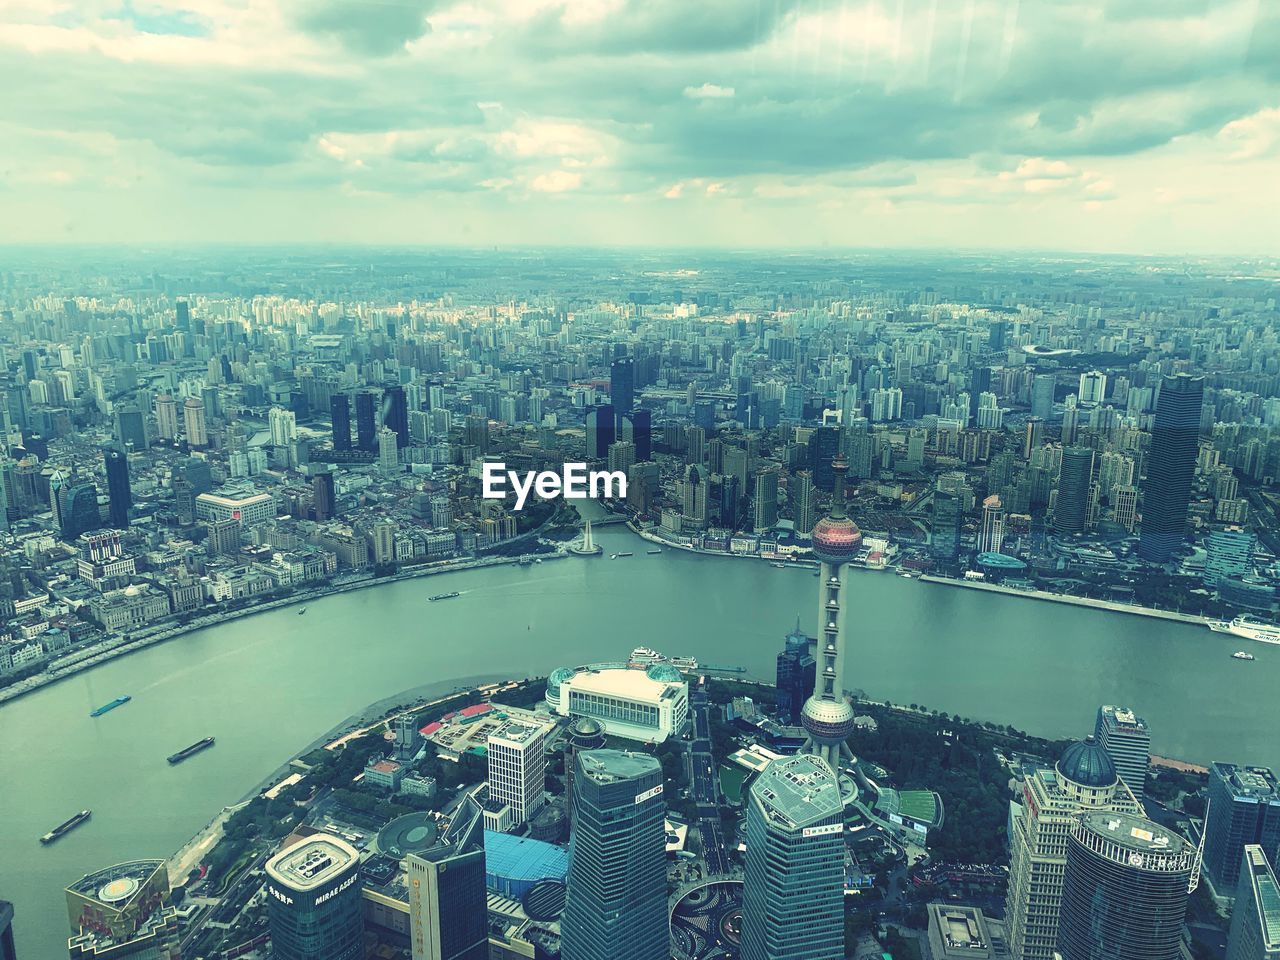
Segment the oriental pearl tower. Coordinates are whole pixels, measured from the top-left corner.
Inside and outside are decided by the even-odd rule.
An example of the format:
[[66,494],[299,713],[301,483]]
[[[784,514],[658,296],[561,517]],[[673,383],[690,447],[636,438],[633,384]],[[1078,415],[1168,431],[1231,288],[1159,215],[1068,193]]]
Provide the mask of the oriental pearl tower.
[[820,637],[817,642],[817,664],[815,688],[802,710],[802,724],[807,737],[800,752],[823,758],[840,780],[841,791],[849,801],[856,793],[854,782],[840,775],[841,766],[855,763],[846,741],[853,731],[855,713],[843,690],[842,681],[847,639],[847,605],[843,596],[846,591],[847,562],[855,557],[861,545],[862,535],[858,527],[847,515],[845,504],[845,475],[849,465],[842,454],[832,462],[835,476],[833,503],[829,514],[817,523],[812,533],[812,551],[821,562],[819,596]]

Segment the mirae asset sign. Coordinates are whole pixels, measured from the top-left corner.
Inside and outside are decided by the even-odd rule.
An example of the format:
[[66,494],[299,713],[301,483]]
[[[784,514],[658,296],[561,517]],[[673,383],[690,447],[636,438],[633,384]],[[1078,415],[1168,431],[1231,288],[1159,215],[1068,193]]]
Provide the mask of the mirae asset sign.
[[515,494],[514,511],[522,510],[531,492],[543,500],[556,498],[577,499],[625,498],[627,492],[627,477],[623,471],[588,470],[585,462],[565,463],[560,473],[552,470],[519,472],[507,470],[505,462],[485,462],[482,473],[482,498],[493,500],[506,500],[510,491]]

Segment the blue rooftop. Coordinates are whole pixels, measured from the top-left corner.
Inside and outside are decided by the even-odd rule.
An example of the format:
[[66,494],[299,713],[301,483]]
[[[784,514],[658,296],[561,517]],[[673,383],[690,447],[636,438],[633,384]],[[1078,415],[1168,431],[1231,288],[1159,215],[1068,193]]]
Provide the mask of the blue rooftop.
[[568,852],[564,847],[538,840],[489,830],[484,830],[487,887],[512,899],[520,899],[528,889],[540,880],[551,878],[565,881],[568,870]]

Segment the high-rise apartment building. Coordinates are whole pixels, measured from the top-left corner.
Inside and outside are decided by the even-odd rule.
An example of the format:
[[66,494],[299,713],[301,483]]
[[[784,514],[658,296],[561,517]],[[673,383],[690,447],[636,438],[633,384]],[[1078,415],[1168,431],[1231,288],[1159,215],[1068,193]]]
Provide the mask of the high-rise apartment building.
[[384,427],[378,432],[378,464],[381,469],[388,472],[393,472],[399,469],[399,446],[397,436],[394,430]]
[[749,790],[745,827],[746,851],[741,957],[745,960],[839,960],[844,957],[844,846],[843,799],[836,775],[820,756],[798,755],[773,760],[757,777]]
[[767,470],[756,474],[753,503],[754,517],[753,527],[756,532],[763,532],[772,529],[778,522],[778,475],[776,471]]
[[977,549],[979,553],[991,552],[996,553],[1001,552],[1004,539],[1005,513],[1000,497],[994,494],[984,499],[981,522],[978,536]]
[[1215,762],[1210,765],[1204,851],[1204,873],[1210,881],[1215,893],[1222,897],[1232,897],[1237,886],[1244,847],[1251,844],[1259,845],[1273,862],[1280,853],[1280,786],[1274,773],[1268,768],[1239,766],[1229,763]]
[[1101,404],[1105,398],[1107,383],[1107,375],[1099,371],[1095,370],[1083,373],[1079,376],[1078,393],[1078,402],[1083,405],[1094,405]]
[[276,853],[265,865],[267,910],[271,933],[272,955],[280,960],[362,960],[364,953],[364,930],[362,888],[359,875],[360,853],[340,838],[326,834],[314,834]]
[[1150,758],[1150,732],[1145,720],[1126,707],[1113,705],[1104,705],[1099,708],[1096,720],[1094,736],[1111,758],[1117,773],[1140,803],[1144,800],[1145,786]]
[[1264,849],[1260,845],[1249,844],[1244,847],[1240,874],[1233,908],[1225,960],[1280,960],[1280,888],[1273,868]]
[[648,754],[603,749],[577,753],[573,793],[574,808],[566,905],[561,920],[561,957],[565,960],[666,960],[670,955],[664,820],[663,775],[660,763]]
[[1138,553],[1145,561],[1166,563],[1184,539],[1188,508],[1197,453],[1204,385],[1204,378],[1181,374],[1164,378],[1156,407],[1145,480],[1142,486],[1142,515]]
[[1043,421],[1052,418],[1056,380],[1053,375],[1045,374],[1037,374],[1032,382],[1031,401],[1031,414]]
[[545,797],[545,784],[547,765],[545,752],[547,727],[533,721],[512,719],[488,736],[487,747],[489,803],[510,806],[512,813],[512,822],[518,825],[527,821],[542,807]]
[[1069,746],[1053,769],[1041,768],[1026,776],[1020,786],[1021,804],[1012,822],[1011,858],[1007,903],[1007,925],[1011,956],[1026,960],[1052,960],[1057,942],[1063,884],[1070,833],[1081,815],[1091,812],[1141,814],[1141,807],[1117,774],[1111,758],[1093,736]]
[[185,433],[188,446],[192,449],[205,449],[209,444],[205,405],[199,397],[188,396],[184,402],[183,408]]
[[792,477],[789,483],[789,497],[793,512],[795,536],[800,539],[808,540],[811,534],[817,519],[817,499],[816,486],[813,482],[811,474],[803,472]]
[[156,420],[157,435],[161,438],[167,440],[175,440],[178,435],[178,421],[176,401],[171,394],[158,394],[155,399],[154,405]]
[[1093,812],[1083,815],[1073,827],[1068,847],[1057,940],[1058,954],[1065,960],[1181,960],[1182,936],[1196,851],[1189,842],[1170,830],[1138,816],[1112,812]]

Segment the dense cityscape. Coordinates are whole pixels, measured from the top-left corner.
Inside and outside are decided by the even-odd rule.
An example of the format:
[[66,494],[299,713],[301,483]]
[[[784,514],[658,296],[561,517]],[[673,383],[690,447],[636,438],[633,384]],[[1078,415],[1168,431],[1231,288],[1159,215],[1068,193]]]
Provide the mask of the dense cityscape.
[[[862,629],[866,591],[905,581],[917,606],[968,593],[984,603],[1083,608],[1104,634],[1117,617],[1151,626],[1149,658],[1167,625],[1231,638],[1238,671],[1274,670],[1280,447],[1280,351],[1275,260],[935,255],[353,250],[243,251],[216,248],[168,253],[82,250],[11,255],[0,274],[4,526],[0,712],[111,663],[122,677],[144,647],[176,652],[236,620],[283,610],[305,632],[337,593],[381,594],[411,580],[426,612],[478,602],[464,586],[500,569],[578,571],[634,564],[752,565],[803,581],[804,610],[778,609],[764,672],[709,659],[677,608],[651,607],[650,646],[619,649],[571,592],[563,598],[584,620],[570,660],[525,677],[497,658],[480,684],[443,671],[424,648],[420,675],[383,677],[385,703],[297,735],[300,751],[250,795],[214,798],[225,810],[178,851],[146,849],[65,876],[65,941],[26,938],[24,910],[58,916],[57,889],[5,890],[3,956],[122,958],[536,958],[972,958],[1263,958],[1280,956],[1280,786],[1266,762],[1222,741],[1213,756],[1160,757],[1141,702],[1095,704],[1067,740],[1012,728],[998,702],[969,718],[890,699],[865,682],[860,658],[893,639]],[[484,464],[554,472],[575,461],[625,477],[625,492],[582,505],[556,498],[484,498]],[[21,865],[111,827],[48,796],[38,804],[51,832],[5,854]],[[89,706],[84,737],[105,736],[147,693],[126,688]],[[162,760],[183,771],[226,749],[215,713],[200,718],[207,735]],[[503,650],[539,643],[532,620],[506,618]],[[402,692],[441,681],[430,696]]]

